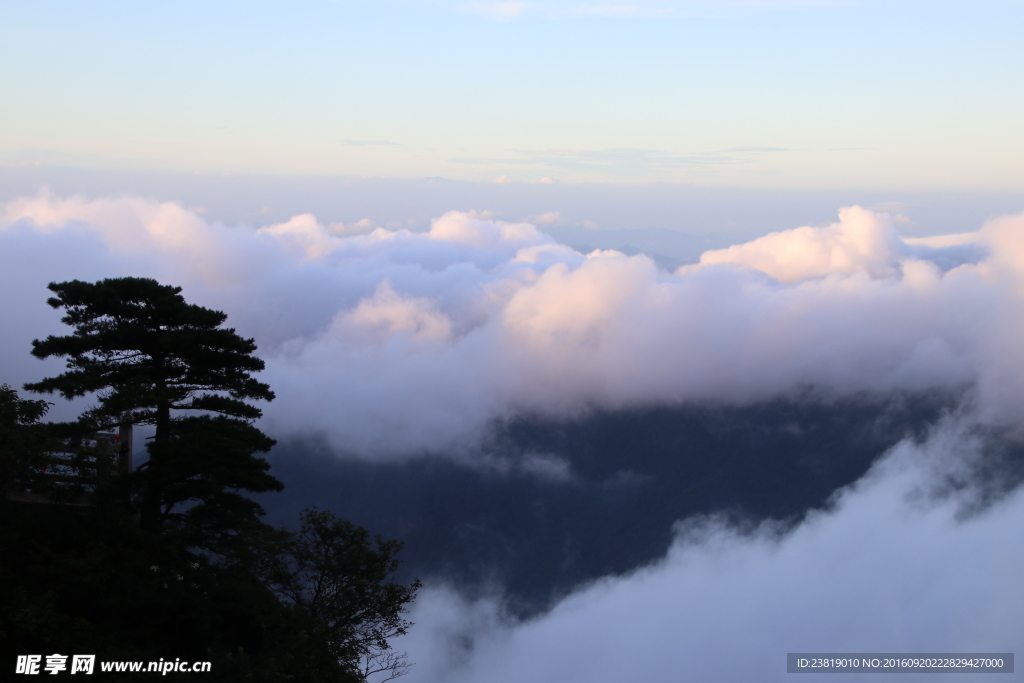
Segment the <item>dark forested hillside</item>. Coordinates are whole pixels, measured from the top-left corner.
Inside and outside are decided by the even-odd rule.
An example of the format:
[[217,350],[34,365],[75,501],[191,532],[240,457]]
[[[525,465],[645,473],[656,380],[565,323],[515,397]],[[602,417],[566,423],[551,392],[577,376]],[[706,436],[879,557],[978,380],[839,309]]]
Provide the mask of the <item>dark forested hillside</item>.
[[740,524],[770,519],[793,522],[811,509],[825,506],[836,490],[860,478],[884,452],[904,438],[915,438],[953,403],[951,397],[915,395],[876,401],[868,397],[831,402],[775,401],[742,407],[686,406],[594,413],[577,420],[558,421],[522,418],[496,426],[484,451],[490,465],[468,465],[435,456],[384,465],[334,458],[324,446],[313,442],[280,444],[271,455],[272,472],[289,486],[283,495],[265,498],[270,517],[291,515],[293,509],[311,503],[328,505],[353,521],[406,541],[404,570],[411,575],[447,579],[468,590],[506,589],[512,610],[525,615],[544,608],[552,599],[582,582],[632,569],[662,556],[670,543],[674,523],[697,515],[724,514]]

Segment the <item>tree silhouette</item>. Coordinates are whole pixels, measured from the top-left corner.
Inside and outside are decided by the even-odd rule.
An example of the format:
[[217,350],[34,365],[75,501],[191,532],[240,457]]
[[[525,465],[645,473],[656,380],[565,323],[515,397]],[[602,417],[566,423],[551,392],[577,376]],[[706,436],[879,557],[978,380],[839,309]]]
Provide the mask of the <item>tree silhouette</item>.
[[[84,429],[98,430],[127,425],[153,425],[156,431],[147,445],[149,460],[130,476],[142,528],[158,532],[170,521],[195,533],[199,545],[255,520],[262,511],[256,503],[238,493],[281,490],[282,484],[268,473],[269,463],[254,454],[267,452],[275,443],[252,424],[262,413],[250,400],[273,400],[271,389],[251,376],[264,368],[264,362],[252,355],[257,345],[223,326],[226,314],[184,302],[180,287],[162,285],[152,279],[124,277],[89,283],[76,280],[48,285],[55,296],[47,300],[50,307],[65,309],[64,323],[75,328],[73,334],[33,341],[33,354],[40,359],[55,356],[67,358],[67,372],[25,386],[26,390],[58,394],[69,399],[95,393],[97,403],[79,418]],[[175,512],[184,503],[193,503],[183,512]]]
[[391,649],[388,639],[405,634],[412,623],[404,619],[405,608],[421,586],[418,580],[406,586],[389,580],[398,568],[397,554],[403,545],[400,541],[383,539],[378,535],[372,543],[369,531],[329,512],[312,507],[300,514],[301,527],[298,533],[286,532],[279,540],[276,551],[264,564],[263,580],[295,614],[308,631],[336,660],[365,678],[374,674],[386,674],[388,680],[404,675],[410,666],[404,654]]
[[0,492],[6,491],[9,486],[16,481],[38,485],[40,478],[37,471],[42,464],[42,455],[49,445],[49,439],[45,430],[40,429],[40,422],[48,411],[50,404],[43,400],[29,400],[19,398],[16,390],[7,384],[1,384],[0,389]]
[[33,341],[34,356],[66,358],[66,372],[25,386],[28,390],[96,400],[77,422],[36,430],[48,403],[22,400],[12,388],[0,385],[0,482],[33,477],[38,469],[38,455],[54,444],[64,453],[97,432],[129,425],[148,425],[156,430],[147,445],[149,460],[135,472],[98,478],[88,504],[26,504],[0,497],[0,652],[14,655],[53,647],[99,653],[111,660],[152,660],[165,655],[214,662],[214,680],[338,682],[397,677],[409,670],[405,655],[392,650],[387,639],[404,634],[411,624],[402,617],[420,585],[393,582],[400,542],[371,537],[367,531],[327,512],[306,510],[298,533],[261,523],[262,508],[244,494],[284,488],[262,457],[275,443],[252,424],[262,412],[250,402],[275,398],[269,387],[251,376],[265,368],[252,341],[223,326],[226,314],[186,303],[179,287],[164,286],[151,279],[121,278],[89,283],[74,281],[50,284],[50,306],[66,311],[62,321],[73,328],[72,334]]

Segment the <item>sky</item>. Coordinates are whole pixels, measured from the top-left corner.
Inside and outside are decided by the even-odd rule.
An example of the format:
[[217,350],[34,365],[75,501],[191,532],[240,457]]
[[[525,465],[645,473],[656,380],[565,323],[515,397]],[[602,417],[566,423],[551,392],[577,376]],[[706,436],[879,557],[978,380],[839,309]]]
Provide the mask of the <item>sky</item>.
[[[796,417],[771,429],[799,440],[814,414],[819,428],[851,406],[904,406],[845,428],[894,437],[865,456],[867,465],[794,518],[737,517],[715,505],[654,530],[667,539],[656,555],[576,585],[527,618],[513,611],[499,579],[482,593],[433,575],[409,616],[416,624],[406,639],[414,682],[674,680],[688,671],[708,681],[781,680],[787,651],[1024,652],[1024,548],[1020,543],[1024,376],[1024,91],[1019,87],[1024,3],[806,0],[467,2],[455,0],[134,3],[0,2],[0,381],[17,386],[60,371],[61,362],[31,359],[30,340],[63,332],[58,313],[45,306],[47,282],[131,275],[181,286],[187,301],[225,311],[238,332],[255,339],[276,397],[259,425],[281,443],[299,482],[329,484],[341,465],[375,474],[435,467],[471,473],[502,493],[491,502],[547,519],[519,491],[544,488],[546,500],[589,500],[598,517],[614,516],[616,493],[668,476],[628,449],[606,455],[609,480],[587,481],[587,456],[494,441],[509,424],[572,425],[659,410],[705,415],[724,432],[741,411],[783,405]],[[751,436],[741,453],[689,450],[714,465],[767,456]],[[799,458],[810,470],[842,467],[825,437]],[[426,520],[459,496],[408,489]],[[72,418],[83,405],[56,403],[53,418]],[[656,523],[643,509],[623,526]],[[503,542],[496,525],[473,531]],[[324,460],[302,456],[314,439]]]
[[203,173],[314,175],[399,178],[439,177],[480,182],[681,183],[736,187],[1020,190],[1024,181],[1023,95],[1017,83],[1024,52],[1019,36],[1024,4],[1009,0],[972,3],[899,1],[700,0],[501,2],[422,0],[258,2],[82,3],[47,0],[2,3],[0,54],[0,162],[7,163]]

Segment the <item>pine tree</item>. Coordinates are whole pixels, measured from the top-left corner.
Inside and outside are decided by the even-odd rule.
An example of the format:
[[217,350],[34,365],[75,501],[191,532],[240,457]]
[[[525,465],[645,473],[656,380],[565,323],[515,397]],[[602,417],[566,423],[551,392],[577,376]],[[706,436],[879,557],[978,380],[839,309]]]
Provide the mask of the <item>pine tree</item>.
[[411,666],[405,654],[392,649],[389,640],[405,634],[413,624],[403,617],[421,585],[420,580],[404,585],[391,580],[399,565],[396,555],[403,545],[399,540],[372,539],[367,530],[324,510],[313,507],[303,511],[300,517],[301,527],[297,533],[285,532],[263,546],[262,579],[292,611],[293,616],[320,652],[330,653],[329,658],[355,674],[355,680],[365,680],[372,675],[382,682],[405,675]]
[[149,460],[129,477],[143,529],[163,531],[171,523],[196,533],[197,544],[211,543],[256,520],[262,512],[258,504],[238,493],[280,490],[283,485],[268,473],[270,463],[255,454],[269,451],[275,442],[253,425],[262,412],[248,401],[274,399],[271,389],[251,376],[265,367],[263,361],[253,355],[256,344],[224,326],[225,313],[186,303],[179,287],[162,285],[151,279],[125,277],[89,283],[76,280],[48,285],[55,296],[47,301],[52,308],[66,310],[62,322],[75,328],[73,334],[33,341],[33,355],[41,359],[55,356],[67,358],[67,372],[25,386],[26,390],[59,394],[68,399],[93,394],[97,403],[80,417],[84,429],[100,430],[127,425],[153,425],[155,432],[147,445]]
[[13,387],[3,383],[0,387],[0,494],[6,493],[8,487],[17,481],[26,484],[34,484],[38,486],[40,478],[36,472],[42,465],[43,454],[50,445],[47,433],[39,423],[48,411],[50,404],[43,400],[31,400],[21,399]]

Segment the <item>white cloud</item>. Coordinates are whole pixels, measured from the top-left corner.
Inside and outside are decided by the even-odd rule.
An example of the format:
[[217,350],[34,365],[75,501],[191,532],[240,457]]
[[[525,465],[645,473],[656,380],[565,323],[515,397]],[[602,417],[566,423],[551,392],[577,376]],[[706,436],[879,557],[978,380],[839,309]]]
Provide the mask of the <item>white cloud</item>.
[[561,213],[556,211],[557,212],[549,212],[537,216],[532,219],[537,225],[548,225],[556,223],[561,220]]
[[541,235],[533,225],[526,223],[513,224],[494,220],[486,214],[478,215],[471,213],[449,212],[433,222],[428,234],[433,240],[458,243],[481,249],[499,248],[513,253],[521,248],[551,242],[551,238]]
[[[744,534],[713,518],[678,525],[676,541],[665,558],[626,577],[602,579],[561,601],[549,613],[519,624],[503,616],[498,600],[469,601],[438,585],[427,590],[414,607],[411,618],[417,625],[403,644],[415,665],[409,683],[511,682],[515,681],[613,683],[632,680],[787,681],[786,652],[901,652],[910,653],[1019,652],[1024,644],[1024,592],[1018,579],[1024,567],[1024,546],[1015,541],[1024,511],[1024,492],[1019,492],[976,517],[959,520],[957,498],[937,499],[919,495],[939,482],[936,463],[960,463],[976,443],[947,424],[925,445],[902,444],[865,479],[840,494],[832,511],[815,514],[792,532],[780,537],[772,525]],[[905,675],[846,675],[843,680],[904,680]],[[983,675],[960,674],[958,678],[985,680]]]
[[332,223],[328,226],[329,232],[335,235],[347,236],[372,232],[377,226],[370,218],[364,218],[347,225],[341,222]]
[[825,395],[935,389],[971,389],[978,409],[988,420],[1015,425],[1015,406],[1024,400],[1024,278],[1024,215],[994,220],[974,237],[952,244],[902,240],[886,216],[855,208],[842,210],[839,222],[823,228],[798,228],[704,255],[701,263],[668,275],[647,258],[603,250],[581,255],[527,224],[498,221],[491,214],[451,212],[436,219],[427,233],[377,228],[368,233],[340,235],[308,214],[257,229],[213,223],[174,204],[131,199],[57,199],[40,195],[0,206],[0,249],[9,315],[4,372],[11,382],[37,379],[27,355],[30,339],[60,328],[44,305],[47,281],[138,274],[183,286],[188,300],[227,311],[232,325],[256,338],[278,400],[266,408],[266,428],[280,439],[294,433],[323,433],[342,451],[369,458],[404,457],[430,448],[458,454],[494,419],[521,410],[568,416],[595,406],[610,408],[684,401],[746,402],[770,398],[812,386]]
[[271,236],[280,240],[284,248],[290,252],[303,254],[311,259],[319,258],[332,251],[336,243],[337,238],[317,222],[316,218],[310,214],[303,214],[294,217],[286,222],[260,228],[256,233]]
[[806,227],[770,234],[748,243],[705,253],[701,257],[701,265],[729,263],[757,269],[785,283],[836,273],[847,275],[862,271],[873,277],[892,277],[898,270],[900,260],[909,256],[909,251],[894,228],[888,215],[874,213],[858,207],[850,207],[840,211],[840,221],[823,228]]
[[350,343],[355,346],[380,345],[388,343],[397,336],[419,341],[436,343],[448,341],[452,334],[450,321],[442,314],[435,310],[428,299],[404,297],[395,292],[386,280],[378,286],[372,298],[362,300],[356,308],[338,316],[327,335],[338,342],[343,347]]

